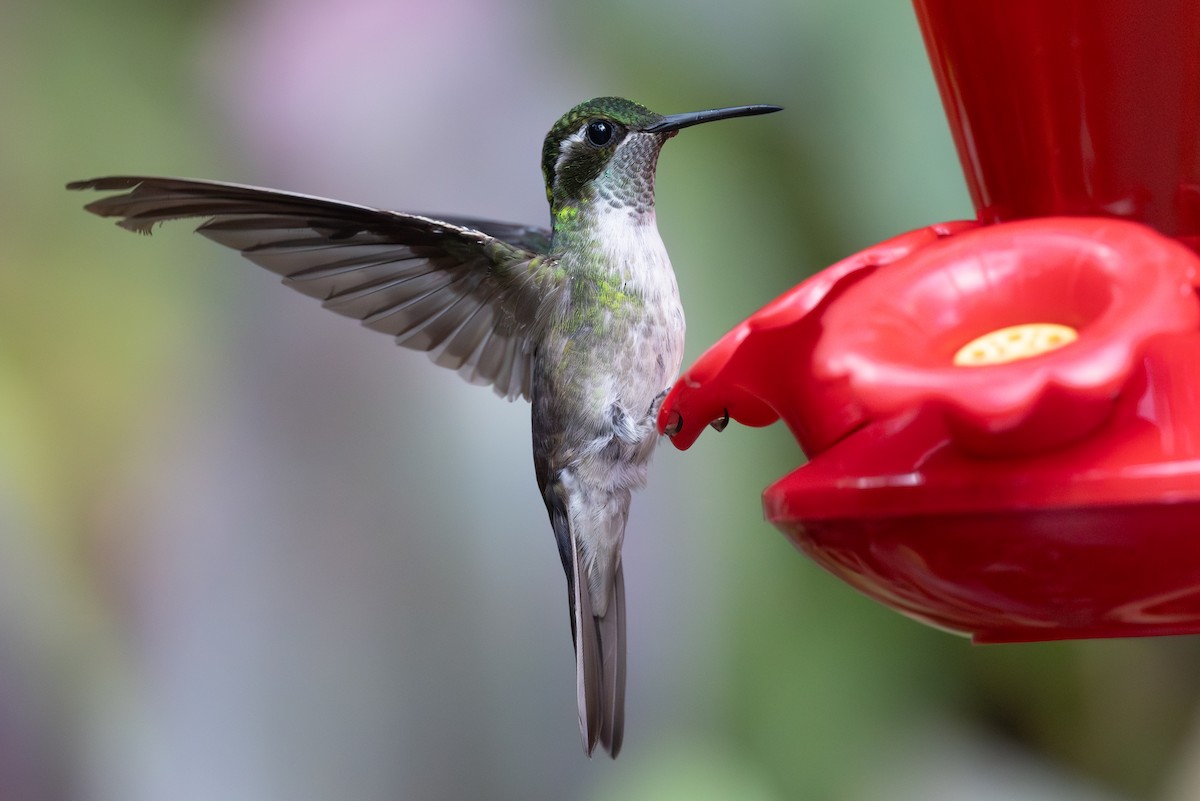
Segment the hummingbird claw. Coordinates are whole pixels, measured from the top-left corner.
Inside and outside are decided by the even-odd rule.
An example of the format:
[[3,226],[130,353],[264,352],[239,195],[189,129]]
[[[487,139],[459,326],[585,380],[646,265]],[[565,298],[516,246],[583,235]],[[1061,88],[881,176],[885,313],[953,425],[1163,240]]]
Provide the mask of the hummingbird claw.
[[677,411],[671,411],[667,424],[664,426],[663,433],[669,437],[674,437],[683,429],[683,419],[681,414]]
[[726,408],[722,417],[712,421],[709,424],[712,429],[719,433],[725,430],[730,420],[730,416]]
[[661,406],[668,394],[669,388],[660,392],[652,401],[648,410],[647,415],[649,417],[656,417]]

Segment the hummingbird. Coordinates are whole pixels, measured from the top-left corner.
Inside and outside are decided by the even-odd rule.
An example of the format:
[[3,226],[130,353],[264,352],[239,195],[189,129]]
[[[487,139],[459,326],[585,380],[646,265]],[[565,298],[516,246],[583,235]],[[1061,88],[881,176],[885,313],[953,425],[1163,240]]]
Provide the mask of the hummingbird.
[[654,185],[659,149],[681,129],[705,122],[780,111],[777,105],[750,105],[663,116],[624,98],[600,97],[574,106],[551,127],[542,144],[542,168],[551,215],[551,229],[475,219],[403,213],[246,185],[162,177],[114,176],[71,182],[67,189],[115,192],[88,203],[85,209],[134,232],[148,234],[157,223],[175,219],[201,219],[196,231],[280,276],[284,284],[432,359],[505,398],[531,401],[534,468],[567,581],[569,614],[576,661],[576,691],[580,731],[588,757],[599,744],[615,759],[623,743],[626,676],[625,592],[621,552],[632,493],[646,483],[649,462],[658,439],[655,416],[682,363],[685,323],[676,278],[656,225]]

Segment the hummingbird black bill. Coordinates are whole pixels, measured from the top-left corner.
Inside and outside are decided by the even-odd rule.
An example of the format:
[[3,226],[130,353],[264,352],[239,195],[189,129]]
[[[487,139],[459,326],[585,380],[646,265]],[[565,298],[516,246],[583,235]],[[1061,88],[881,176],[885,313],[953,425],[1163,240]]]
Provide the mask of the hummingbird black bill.
[[774,105],[758,104],[707,110],[665,116],[660,122],[644,129],[645,132],[654,133],[675,131],[698,124],[737,117],[761,115],[781,111],[782,107]]

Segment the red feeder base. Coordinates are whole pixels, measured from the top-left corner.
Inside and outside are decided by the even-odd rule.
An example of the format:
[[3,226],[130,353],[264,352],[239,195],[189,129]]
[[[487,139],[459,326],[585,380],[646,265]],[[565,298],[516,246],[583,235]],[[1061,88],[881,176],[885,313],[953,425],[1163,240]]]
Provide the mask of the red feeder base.
[[[815,561],[865,594],[905,614],[941,628],[971,635],[977,643],[1200,633],[1200,460],[1191,437],[1136,417],[1110,425],[1086,443],[1033,458],[980,459],[953,447],[937,419],[927,415],[861,429],[769,488],[763,498],[767,518]],[[1180,356],[1200,346],[1200,335],[1172,343]],[[1190,456],[1170,456],[1172,449]]]
[[1140,505],[990,512],[973,515],[937,515],[884,519],[849,519],[791,524],[775,521],[803,551],[839,578],[895,610],[936,627],[969,635],[978,643],[1022,642],[1084,638],[1200,634],[1200,559],[1177,556],[1196,550],[1196,522],[1200,517],[1200,501],[1166,504],[1155,501]]

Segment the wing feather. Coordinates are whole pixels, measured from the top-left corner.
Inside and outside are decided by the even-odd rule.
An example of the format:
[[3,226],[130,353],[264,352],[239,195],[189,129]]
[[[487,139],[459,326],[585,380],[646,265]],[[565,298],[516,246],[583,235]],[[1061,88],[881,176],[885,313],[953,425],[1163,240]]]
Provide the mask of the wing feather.
[[460,370],[460,375],[473,383],[485,383],[498,376],[501,364],[509,345],[509,340],[493,330],[481,344],[473,364],[466,364]]
[[189,218],[202,220],[196,232],[220,244],[240,251],[248,260],[281,276],[285,285],[321,301],[327,309],[360,320],[367,328],[392,335],[400,346],[427,352],[437,364],[453,369],[472,383],[492,385],[495,392],[509,398],[530,396],[531,362],[541,313],[548,297],[562,288],[549,249],[550,233],[538,228],[463,218],[440,219],[388,211],[309,196],[235,184],[168,178],[116,176],[69,183],[67,188],[119,192],[88,203],[86,209],[102,217],[116,217],[118,226],[148,234],[158,222]]
[[459,371],[486,342],[486,337],[494,322],[487,305],[480,305],[471,311],[469,315],[456,330],[447,335],[443,342],[431,354],[431,358],[440,366]]
[[443,304],[440,311],[428,315],[404,334],[404,342],[410,347],[426,351],[432,351],[442,345],[450,335],[456,332],[478,307],[478,304],[467,302],[465,294],[449,298],[432,298]]

